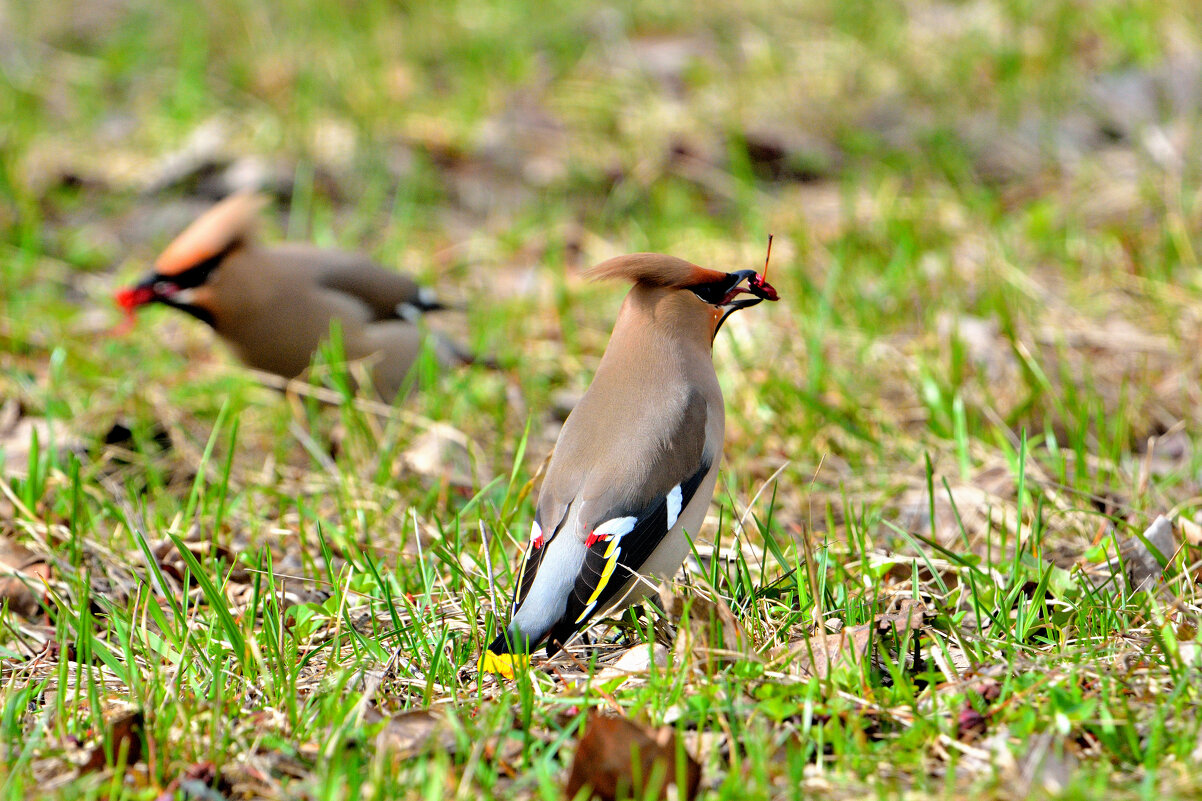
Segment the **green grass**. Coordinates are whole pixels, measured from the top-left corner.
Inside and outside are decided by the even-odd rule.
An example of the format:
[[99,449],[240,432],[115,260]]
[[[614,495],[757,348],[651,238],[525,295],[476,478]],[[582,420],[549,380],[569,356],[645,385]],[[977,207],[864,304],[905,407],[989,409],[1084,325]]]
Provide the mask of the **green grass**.
[[[1161,120],[1180,165],[1150,156],[1145,141],[1109,132],[1057,157],[1075,114],[1095,121],[1091,80],[1157,70],[1202,48],[1198,10],[1189,2],[681,4],[355,3],[68,4],[56,1],[5,7],[0,18],[0,474],[0,535],[50,564],[45,581],[24,565],[0,608],[0,798],[200,797],[197,780],[229,798],[559,797],[588,710],[617,708],[642,724],[671,724],[703,767],[703,798],[1022,797],[1185,799],[1200,793],[1198,518],[1202,486],[1198,165],[1191,159],[1199,102]],[[622,290],[581,281],[580,268],[616,253],[651,248],[724,269],[758,266],[768,232],[777,236],[770,276],[784,300],[735,317],[717,340],[715,358],[727,401],[726,461],[709,520],[693,568],[674,585],[666,623],[645,612],[595,630],[596,646],[507,683],[476,676],[476,658],[503,621],[561,394],[583,391],[606,341]],[[195,180],[147,194],[161,160],[216,117],[226,154],[263,157],[288,185],[263,234],[356,249],[419,275],[466,308],[441,324],[504,368],[418,375],[419,393],[393,411],[347,397],[345,371],[333,364],[322,379],[339,403],[263,389],[194,321],[153,308],[127,337],[109,337],[111,291],[139,274],[188,217]],[[1160,584],[1138,592],[1122,578],[1100,589],[1158,513],[1182,520]],[[437,420],[472,442],[467,485],[405,469],[404,456]],[[795,161],[820,173],[805,183],[765,179],[742,134],[760,127],[808,136]],[[669,665],[629,679],[596,677],[623,653],[659,638]],[[846,657],[816,677],[803,669],[823,648],[818,626]],[[114,719],[141,709],[142,731],[115,737]],[[927,610],[914,628],[896,615],[911,600]],[[103,444],[116,421],[132,432],[125,443]]]

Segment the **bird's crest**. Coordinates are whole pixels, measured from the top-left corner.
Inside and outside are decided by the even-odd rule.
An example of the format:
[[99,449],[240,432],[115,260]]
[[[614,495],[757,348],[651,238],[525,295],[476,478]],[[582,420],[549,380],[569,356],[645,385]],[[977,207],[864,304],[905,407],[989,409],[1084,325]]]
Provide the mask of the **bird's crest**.
[[727,278],[726,273],[704,268],[675,257],[656,253],[634,253],[609,259],[591,268],[587,274],[590,280],[624,279],[633,283],[656,287],[673,287],[684,288],[714,283]]
[[156,262],[155,267],[158,274],[165,276],[177,275],[198,264],[222,253],[248,236],[253,229],[258,212],[267,203],[267,198],[260,194],[249,192],[240,192],[230,196],[214,206],[193,222],[189,227],[167,246]]

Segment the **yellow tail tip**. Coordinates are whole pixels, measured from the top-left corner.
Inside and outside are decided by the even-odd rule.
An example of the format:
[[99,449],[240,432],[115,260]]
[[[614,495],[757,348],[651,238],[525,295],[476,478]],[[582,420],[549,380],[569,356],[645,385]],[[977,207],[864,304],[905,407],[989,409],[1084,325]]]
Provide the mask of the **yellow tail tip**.
[[481,657],[478,664],[478,668],[481,673],[490,673],[500,675],[509,679],[514,678],[515,671],[529,666],[530,660],[529,655],[507,653],[497,654],[490,650],[486,650]]

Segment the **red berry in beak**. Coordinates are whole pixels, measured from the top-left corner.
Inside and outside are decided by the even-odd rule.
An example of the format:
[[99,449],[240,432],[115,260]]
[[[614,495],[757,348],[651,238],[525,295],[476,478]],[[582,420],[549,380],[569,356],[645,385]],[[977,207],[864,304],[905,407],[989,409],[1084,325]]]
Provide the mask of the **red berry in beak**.
[[779,296],[775,288],[768,284],[763,274],[758,274],[753,278],[749,279],[748,283],[755,295],[769,301],[779,301]]

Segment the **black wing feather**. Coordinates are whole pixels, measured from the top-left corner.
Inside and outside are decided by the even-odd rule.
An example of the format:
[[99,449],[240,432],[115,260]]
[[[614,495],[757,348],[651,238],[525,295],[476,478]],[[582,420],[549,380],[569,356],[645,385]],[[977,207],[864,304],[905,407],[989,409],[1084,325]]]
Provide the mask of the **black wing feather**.
[[[590,547],[574,586],[565,613],[549,632],[547,645],[548,655],[557,650],[579,631],[586,626],[597,611],[605,610],[661,543],[668,532],[667,519],[667,494],[659,497],[637,514],[634,528],[622,538],[620,552],[611,578],[599,596],[589,616],[579,623],[575,622],[586,608],[606,565],[605,553],[610,543],[604,540],[596,542]],[[711,466],[711,461],[703,461],[699,469],[681,484],[681,515],[688,506]],[[630,510],[617,509],[599,518],[601,522],[630,515]],[[533,575],[528,564],[527,570]]]
[[554,528],[549,531],[543,525],[537,514],[535,520],[543,533],[543,540],[542,547],[536,549],[532,542],[527,545],[524,553],[520,580],[516,586],[510,612],[511,618],[527,595],[533,583],[536,574],[552,538],[558,535],[568,515],[572,504],[568,504],[565,508],[562,516]]

